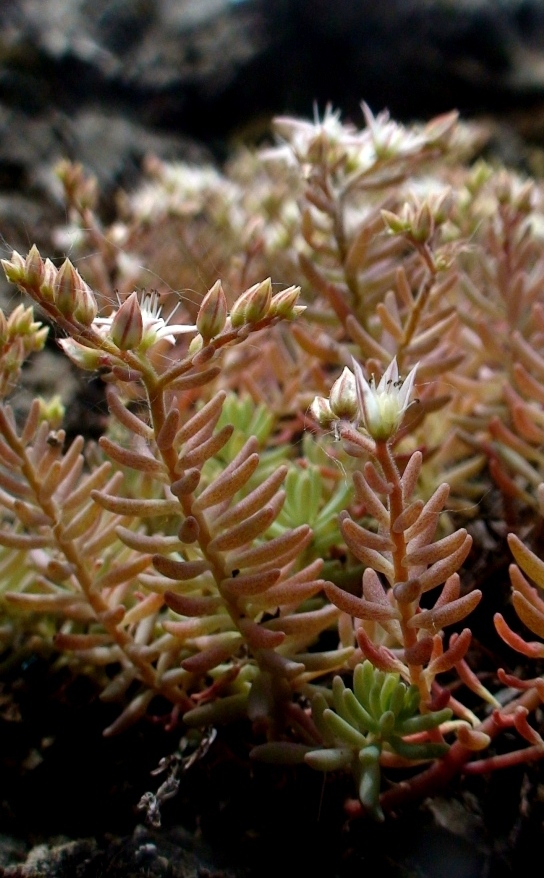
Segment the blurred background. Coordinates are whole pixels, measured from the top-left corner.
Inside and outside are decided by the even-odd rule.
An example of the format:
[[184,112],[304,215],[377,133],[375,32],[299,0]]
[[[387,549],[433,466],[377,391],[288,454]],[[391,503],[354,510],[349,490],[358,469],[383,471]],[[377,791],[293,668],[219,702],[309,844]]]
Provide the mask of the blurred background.
[[281,113],[310,117],[330,103],[358,125],[363,123],[359,103],[364,99],[375,112],[387,107],[398,120],[423,119],[457,107],[465,117],[492,117],[502,124],[501,148],[518,160],[526,142],[544,143],[544,2],[538,0],[230,0],[3,0],[0,16],[0,231],[8,247],[46,241],[59,193],[51,168],[62,157],[79,160],[98,177],[105,199],[119,187],[132,187],[137,181],[143,157],[151,153],[162,158],[195,161],[224,158],[235,143],[260,141],[267,136],[273,115]]

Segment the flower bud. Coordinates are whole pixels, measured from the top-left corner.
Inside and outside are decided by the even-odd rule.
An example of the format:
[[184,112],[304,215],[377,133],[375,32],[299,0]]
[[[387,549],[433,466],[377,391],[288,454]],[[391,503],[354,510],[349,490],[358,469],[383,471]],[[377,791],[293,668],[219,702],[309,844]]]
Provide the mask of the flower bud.
[[25,276],[26,270],[25,261],[17,251],[12,252],[11,260],[1,260],[1,263],[7,278],[10,282],[19,283],[25,280]]
[[57,274],[55,284],[55,303],[60,313],[67,317],[71,317],[77,304],[77,296],[78,290],[82,282],[79,274],[69,259],[66,259]]
[[25,264],[25,280],[28,285],[35,288],[39,288],[44,278],[44,265],[38,249],[34,244],[26,257]]
[[[272,297],[268,312],[268,316],[273,317],[280,317],[286,319],[292,319],[297,302],[301,291],[299,286],[292,286],[281,291]],[[304,306],[298,306],[299,308]]]
[[310,411],[313,417],[320,426],[325,428],[329,427],[332,422],[336,420],[336,417],[331,408],[328,400],[323,397],[315,397],[310,407]]
[[359,414],[359,409],[356,390],[355,378],[352,372],[346,366],[340,377],[336,380],[331,389],[330,393],[329,402],[330,408],[336,417],[341,419],[353,421],[357,419]]
[[85,326],[90,326],[97,314],[98,309],[96,300],[93,292],[89,286],[81,279],[81,284],[77,294],[77,303],[74,312],[74,318],[81,324]]
[[217,280],[204,297],[201,304],[196,321],[196,326],[203,339],[208,340],[213,338],[220,334],[225,325],[227,317],[227,300],[222,286],[220,280]]
[[50,428],[54,430],[59,429],[62,425],[65,415],[65,408],[62,402],[60,395],[55,395],[47,400],[40,397],[38,399],[40,407],[40,420],[45,421],[49,424]]
[[55,301],[55,289],[58,271],[50,259],[46,259],[44,265],[44,272],[42,282],[40,286],[40,295],[43,300],[51,303]]
[[434,219],[428,201],[424,201],[423,203],[415,213],[410,231],[411,237],[416,241],[420,243],[424,243],[432,236],[434,229]]
[[239,297],[234,304],[230,313],[231,323],[234,328],[240,327],[246,324],[256,323],[267,315],[271,301],[271,281],[268,277],[267,279],[252,286]]
[[101,367],[108,365],[108,358],[102,351],[87,347],[69,337],[62,339],[58,339],[57,343],[69,359],[79,368],[89,371],[95,371]]
[[381,216],[389,231],[393,234],[403,234],[410,229],[410,225],[406,218],[384,209],[380,211]]
[[138,347],[142,339],[143,333],[143,319],[137,293],[133,292],[120,307],[114,316],[111,324],[110,337],[114,344],[121,350],[133,350]]

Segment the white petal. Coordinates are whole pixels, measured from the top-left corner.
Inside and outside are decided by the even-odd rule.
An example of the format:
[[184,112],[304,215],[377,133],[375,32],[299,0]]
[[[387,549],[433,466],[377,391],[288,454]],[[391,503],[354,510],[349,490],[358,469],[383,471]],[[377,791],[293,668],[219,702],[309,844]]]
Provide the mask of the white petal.
[[377,388],[378,393],[380,392],[389,391],[397,383],[399,376],[396,357],[394,357],[381,378]]
[[412,369],[405,380],[399,392],[399,404],[402,410],[405,411],[410,401],[410,398],[415,380],[417,369],[420,363],[417,363]]

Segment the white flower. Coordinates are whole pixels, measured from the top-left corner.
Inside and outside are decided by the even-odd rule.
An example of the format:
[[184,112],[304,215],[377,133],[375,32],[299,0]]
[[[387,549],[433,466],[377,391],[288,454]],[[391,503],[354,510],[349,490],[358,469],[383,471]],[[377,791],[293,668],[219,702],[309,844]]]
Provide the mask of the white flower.
[[357,397],[363,425],[372,438],[378,441],[385,441],[391,438],[398,429],[409,405],[418,363],[412,369],[404,381],[399,376],[396,358],[394,358],[384,373],[376,388],[373,374],[368,383],[365,378],[361,366],[353,359]]
[[136,293],[132,293],[119,308],[107,317],[96,317],[93,322],[93,327],[103,338],[112,337],[112,329],[116,338],[121,337],[126,338],[128,342],[133,336],[134,344],[120,344],[122,349],[137,349],[141,352],[147,350],[162,339],[173,345],[178,335],[197,332],[197,327],[193,325],[172,324],[168,322],[172,316],[174,312],[165,320],[161,315],[161,307],[158,293],[154,291],[140,296]]

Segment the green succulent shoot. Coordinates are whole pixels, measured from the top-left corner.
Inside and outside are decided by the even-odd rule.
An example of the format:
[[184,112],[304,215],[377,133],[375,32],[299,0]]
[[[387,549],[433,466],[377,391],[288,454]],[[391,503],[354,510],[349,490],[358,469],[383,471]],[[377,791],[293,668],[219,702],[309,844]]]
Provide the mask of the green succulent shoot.
[[425,740],[425,733],[437,728],[451,718],[452,711],[447,708],[420,714],[420,695],[418,689],[401,681],[399,674],[377,670],[368,659],[355,668],[353,676],[353,690],[347,687],[339,675],[333,679],[331,708],[323,694],[319,693],[312,700],[312,717],[328,746],[306,753],[305,760],[310,767],[323,771],[350,768],[357,783],[359,799],[369,814],[381,821],[384,816],[380,804],[380,760],[384,751],[398,758],[398,765],[404,765],[434,759],[444,755],[448,748],[447,744],[440,741]]

